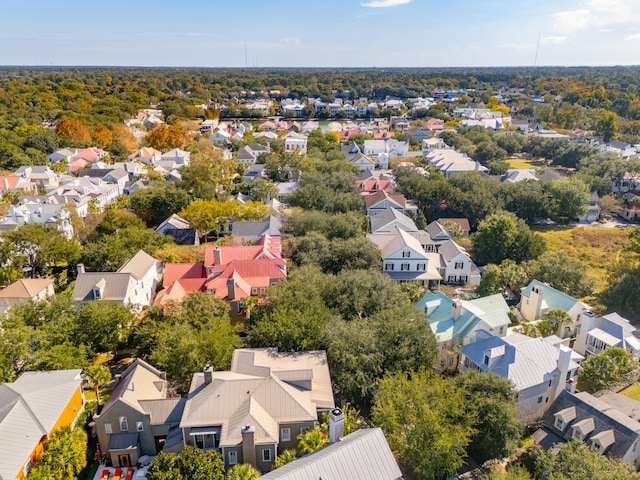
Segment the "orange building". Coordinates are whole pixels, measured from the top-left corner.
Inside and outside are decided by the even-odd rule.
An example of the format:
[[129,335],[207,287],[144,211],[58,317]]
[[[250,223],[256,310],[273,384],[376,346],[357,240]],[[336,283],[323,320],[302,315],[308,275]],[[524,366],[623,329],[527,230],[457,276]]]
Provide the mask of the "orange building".
[[15,382],[0,385],[0,479],[9,479],[22,480],[27,477],[30,470],[43,450],[43,444],[52,432],[63,426],[74,425],[84,408],[85,401],[82,389],[81,369],[40,372],[26,372]]

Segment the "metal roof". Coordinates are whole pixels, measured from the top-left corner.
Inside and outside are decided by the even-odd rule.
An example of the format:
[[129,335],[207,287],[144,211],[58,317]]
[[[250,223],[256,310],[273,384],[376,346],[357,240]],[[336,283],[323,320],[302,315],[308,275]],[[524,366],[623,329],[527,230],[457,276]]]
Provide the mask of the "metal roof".
[[137,448],[139,441],[139,432],[130,432],[128,433],[119,433],[111,434],[109,438],[108,450],[117,450],[132,449]]
[[580,301],[544,283],[537,280],[532,280],[529,285],[522,290],[521,295],[523,297],[529,298],[533,287],[541,287],[543,292],[543,306],[549,309],[560,309],[568,312],[578,302]]
[[342,440],[303,457],[270,472],[260,478],[266,480],[382,480],[397,480],[402,479],[402,474],[381,429],[375,428],[359,430],[346,436]]

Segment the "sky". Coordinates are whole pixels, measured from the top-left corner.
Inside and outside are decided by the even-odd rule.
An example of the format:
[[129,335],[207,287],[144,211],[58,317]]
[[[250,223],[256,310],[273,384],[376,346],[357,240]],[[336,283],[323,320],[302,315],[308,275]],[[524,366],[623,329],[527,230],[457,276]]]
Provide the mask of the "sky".
[[384,67],[635,65],[640,64],[640,0],[420,0],[212,0],[208,2],[156,0],[96,0],[26,1],[0,0],[0,65],[56,65],[219,67]]

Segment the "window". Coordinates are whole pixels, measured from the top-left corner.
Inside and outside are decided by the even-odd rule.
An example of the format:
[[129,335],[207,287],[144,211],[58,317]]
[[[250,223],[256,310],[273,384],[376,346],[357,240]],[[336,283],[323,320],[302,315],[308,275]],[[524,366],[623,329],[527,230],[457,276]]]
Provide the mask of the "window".
[[106,435],[107,434],[112,434],[112,427],[111,423],[105,423],[104,425]]
[[426,263],[419,263],[417,266],[417,270],[420,271],[425,271],[426,269]]
[[561,417],[557,417],[554,424],[555,428],[556,428],[561,431],[563,430],[564,424],[563,420]]
[[143,422],[139,421],[137,421],[136,424],[136,429],[138,432],[142,432],[144,429]]
[[128,431],[128,422],[126,417],[120,417],[119,422],[120,426],[120,430],[124,432],[127,431]]
[[280,435],[280,441],[290,441],[290,428],[281,428]]
[[408,263],[402,263],[401,266],[401,271],[409,271],[410,269],[410,264]]
[[572,436],[572,439],[576,439],[582,441],[583,439],[583,435],[581,431],[577,428],[574,428]]
[[601,452],[602,447],[601,447],[600,443],[596,440],[597,441],[593,441],[592,444],[591,450],[595,452]]
[[543,399],[543,398],[541,395],[539,398],[538,396],[537,402],[538,404],[542,403]]
[[463,269],[464,267],[464,262],[456,262],[454,266],[455,269]]
[[237,452],[235,451],[229,451],[228,454],[228,464],[231,465],[236,465],[238,462],[237,456]]
[[202,435],[195,435],[195,442],[197,447],[199,448],[203,448],[204,446],[204,436]]
[[402,253],[402,257],[405,258],[410,258],[410,251],[403,251]]
[[483,362],[484,364],[484,365],[488,366],[489,364],[489,357],[490,356],[486,355],[485,354]]
[[270,462],[271,460],[271,450],[269,449],[262,449],[262,458],[263,462]]
[[252,295],[256,295],[258,292],[258,291],[257,287],[252,287],[251,292]]
[[386,270],[384,271],[393,271],[394,269],[394,264],[392,263],[385,263],[384,269]]
[[266,289],[265,287],[261,287],[260,289],[260,293],[262,294],[265,293]]
[[310,427],[304,426],[302,427],[300,427],[300,434],[303,434],[310,429]]

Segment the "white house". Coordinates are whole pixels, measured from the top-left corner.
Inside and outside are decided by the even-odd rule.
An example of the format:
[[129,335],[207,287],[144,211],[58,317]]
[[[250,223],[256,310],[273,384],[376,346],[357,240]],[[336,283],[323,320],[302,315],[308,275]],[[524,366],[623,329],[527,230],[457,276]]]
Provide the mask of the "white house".
[[285,152],[291,153],[296,152],[300,154],[303,154],[307,152],[307,138],[305,135],[294,132],[290,132],[281,138],[284,139],[284,144]]
[[351,158],[350,163],[358,167],[359,171],[361,172],[375,169],[377,163],[370,157],[358,152]]
[[575,341],[574,348],[578,353],[587,356],[601,353],[609,348],[618,347],[626,349],[630,351],[637,360],[640,356],[640,332],[626,319],[615,313],[611,313],[598,318],[590,310],[582,313],[580,327]]
[[441,276],[438,270],[439,258],[424,251],[418,240],[408,232],[398,228],[393,234],[367,234],[367,239],[373,243],[380,249],[383,264],[382,271],[397,283],[412,282],[418,282],[430,288],[434,287],[441,281]]
[[176,148],[171,150],[160,155],[160,160],[165,161],[173,161],[177,167],[189,166],[190,162],[190,152]]
[[559,337],[533,338],[517,333],[501,338],[480,329],[476,335],[476,342],[460,347],[460,369],[464,371],[473,370],[484,372],[491,372],[508,379],[514,384],[516,392],[516,413],[519,419],[526,423],[530,423],[542,417],[554,400],[565,390],[574,393],[577,373],[583,357],[563,344]]
[[6,216],[0,220],[0,231],[4,231],[13,230],[20,225],[37,223],[55,227],[68,239],[72,238],[74,233],[69,211],[67,205],[56,203],[30,203],[21,205],[11,205]]
[[364,140],[364,155],[375,157],[383,153],[387,153],[387,148],[385,140]]
[[374,194],[365,196],[366,215],[373,216],[388,208],[393,208],[398,210],[405,214],[410,213],[416,213],[418,209],[417,205],[411,201],[406,199],[403,194],[390,194],[385,191],[379,191]]
[[442,274],[443,280],[449,283],[462,284],[477,286],[480,282],[480,273],[477,267],[466,251],[451,239],[450,239],[441,244],[438,251],[442,258],[445,266]]
[[142,307],[152,305],[156,294],[157,286],[162,277],[162,262],[155,259],[141,250],[121,266],[117,272],[85,272],[83,264],[78,266],[78,274],[72,296],[76,305],[95,300],[105,300],[129,306],[135,311],[140,311]]
[[484,174],[488,174],[488,169],[465,155],[452,149],[434,149],[427,152],[425,158],[428,165],[436,168],[448,178],[452,175],[460,173],[473,171]]

